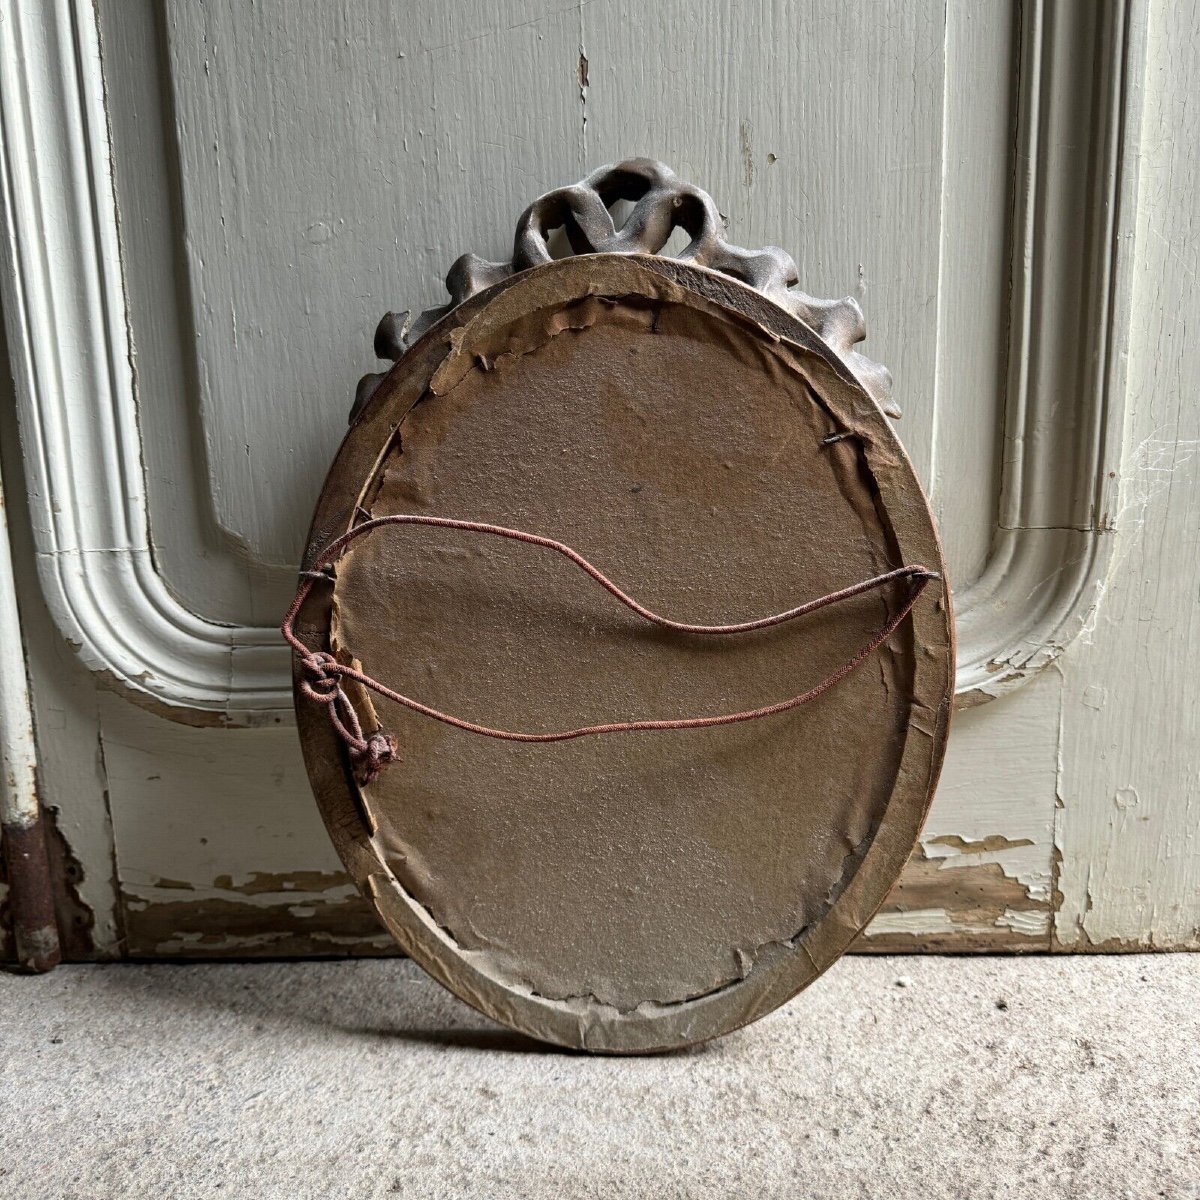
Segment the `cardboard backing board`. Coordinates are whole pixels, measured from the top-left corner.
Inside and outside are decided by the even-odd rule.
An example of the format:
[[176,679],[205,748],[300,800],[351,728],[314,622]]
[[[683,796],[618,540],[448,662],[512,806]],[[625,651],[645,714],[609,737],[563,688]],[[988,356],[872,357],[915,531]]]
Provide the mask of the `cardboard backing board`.
[[[333,840],[346,865],[402,948],[455,993],[495,1019],[538,1038],[588,1050],[635,1052],[691,1044],[747,1023],[794,995],[837,957],[879,906],[912,850],[940,768],[952,702],[954,654],[949,588],[934,580],[896,634],[856,671],[807,707],[728,728],[599,736],[545,746],[496,742],[439,724],[355,687],[347,688],[365,729],[395,733],[401,757],[368,786],[358,784],[324,706],[297,699],[307,769]],[[340,450],[318,504],[307,558],[364,519],[405,511],[515,527],[568,543],[649,608],[683,620],[723,624],[781,610],[907,563],[944,571],[929,507],[885,415],[820,337],[751,288],[704,268],[648,255],[593,254],[546,264],[514,275],[457,306],[414,343],[364,404]],[[732,639],[704,639],[648,627],[555,554],[442,529],[388,527],[357,540],[305,605],[297,629],[306,642],[431,705],[492,726],[534,731],[629,718],[694,716],[754,707],[804,691],[852,657],[904,598],[903,583],[866,594],[784,626]]]

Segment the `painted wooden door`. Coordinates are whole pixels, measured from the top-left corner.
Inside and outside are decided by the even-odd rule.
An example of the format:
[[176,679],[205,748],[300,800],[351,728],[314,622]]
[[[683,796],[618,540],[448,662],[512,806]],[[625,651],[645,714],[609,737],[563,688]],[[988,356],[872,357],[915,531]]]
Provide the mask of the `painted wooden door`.
[[0,0],[5,325],[15,404],[5,406],[3,466],[31,706],[18,671],[6,674],[5,745],[19,758],[32,718],[38,769],[10,775],[9,792],[40,792],[65,952],[80,957],[362,953],[388,948],[333,856],[309,793],[291,721],[287,656],[274,628],[290,593],[308,515],[383,311],[438,303],[443,272],[463,250],[505,259],[516,216],[534,195],[632,153],[659,157],[715,196],[737,242],[786,246],[814,295],[857,295],[868,315],[867,351],[893,368],[905,442],[935,502],[952,569],[960,623],[959,708],[946,771],[916,857],[861,943],[865,949],[1066,949],[1196,945],[1200,926],[1195,624],[1198,419],[1184,386],[1200,374],[1187,334],[1197,268],[1195,188],[1176,148],[1195,143],[1200,104],[1185,83],[1197,60],[1197,15],[1141,0],[890,0],[733,3],[487,2]]

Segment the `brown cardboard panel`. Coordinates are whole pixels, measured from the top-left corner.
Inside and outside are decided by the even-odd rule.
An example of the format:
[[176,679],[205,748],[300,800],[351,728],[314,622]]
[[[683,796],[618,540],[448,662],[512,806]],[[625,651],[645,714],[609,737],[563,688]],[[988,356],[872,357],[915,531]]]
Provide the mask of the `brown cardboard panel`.
[[[809,706],[757,723],[717,729],[597,737],[553,745],[517,745],[476,738],[378,699],[361,714],[398,735],[402,759],[361,792],[348,776],[320,715],[300,707],[308,761],[335,843],[403,946],[470,1002],[528,1032],[573,1044],[624,1051],[694,1041],[752,1019],[794,993],[839,953],[879,904],[914,842],[944,744],[953,674],[948,604],[936,584],[897,634],[861,669]],[[786,608],[909,561],[942,568],[928,510],[887,422],[816,337],[744,287],[677,264],[598,256],[536,269],[465,305],[403,358],[350,434],[317,513],[314,547],[359,516],[417,512],[513,526],[568,542],[649,607],[686,621],[731,622]],[[400,691],[473,720],[530,732],[623,718],[692,716],[752,707],[804,691],[853,655],[903,598],[903,583],[768,632],[709,640],[657,630],[628,613],[566,562],[539,549],[444,530],[380,529],[357,542],[339,566],[334,597],[308,607],[309,635]]]

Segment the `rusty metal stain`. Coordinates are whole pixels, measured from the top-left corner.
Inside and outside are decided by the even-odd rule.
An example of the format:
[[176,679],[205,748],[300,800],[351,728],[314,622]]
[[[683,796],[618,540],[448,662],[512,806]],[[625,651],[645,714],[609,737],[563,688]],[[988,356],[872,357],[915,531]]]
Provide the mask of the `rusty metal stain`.
[[3,922],[11,931],[11,940],[17,961],[25,970],[42,973],[56,966],[61,956],[54,907],[53,891],[41,821],[36,820],[29,824],[5,823],[2,830],[4,878],[10,888],[4,904]]

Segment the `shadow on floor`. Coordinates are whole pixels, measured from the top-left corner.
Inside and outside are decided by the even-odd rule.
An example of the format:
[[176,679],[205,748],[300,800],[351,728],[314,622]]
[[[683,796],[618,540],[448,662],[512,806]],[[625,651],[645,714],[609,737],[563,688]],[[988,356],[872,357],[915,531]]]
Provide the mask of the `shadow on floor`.
[[306,1025],[353,1037],[389,1038],[416,1044],[523,1054],[570,1053],[501,1027],[463,1004],[406,959],[298,963],[112,964],[85,969],[100,975],[104,989],[121,995],[136,1009],[155,1013],[158,1021],[198,1009],[226,1011],[231,1019],[275,1031],[288,1026]]

